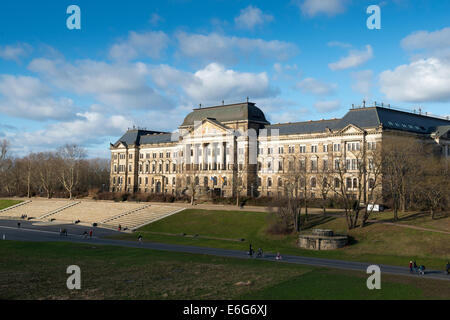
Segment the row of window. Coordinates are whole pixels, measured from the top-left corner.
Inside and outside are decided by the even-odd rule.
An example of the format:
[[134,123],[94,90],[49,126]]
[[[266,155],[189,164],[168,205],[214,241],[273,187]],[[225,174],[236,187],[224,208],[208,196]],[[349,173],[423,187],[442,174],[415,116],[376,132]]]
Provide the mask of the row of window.
[[[360,142],[347,142],[347,151],[360,151]],[[220,148],[206,148],[207,155],[212,156],[216,155],[220,156]],[[157,158],[157,153],[140,153],[140,159],[150,159],[151,154],[153,159]],[[367,150],[376,150],[376,142],[367,142]],[[166,158],[171,158],[171,152],[159,152],[159,158],[164,158],[164,154]],[[120,160],[126,158],[126,153],[114,153],[114,159],[117,159],[118,155]],[[341,144],[333,144],[333,152],[341,152]],[[310,145],[310,153],[318,153],[318,145]],[[307,149],[305,145],[299,145],[299,153],[307,153]],[[295,146],[288,146],[288,153],[291,154],[295,153]],[[274,154],[274,147],[267,147],[267,155]],[[278,154],[284,154],[284,147],[280,146],[278,149]],[[328,145],[322,145],[322,152],[328,152]],[[238,148],[238,155],[244,155],[244,148]],[[260,147],[258,150],[258,154],[264,154],[264,148]],[[202,156],[202,149],[197,149],[197,155]],[[227,146],[226,151],[226,155],[229,155],[230,150]],[[173,154],[176,159],[178,156],[178,152],[174,152]],[[191,156],[194,156],[194,149],[191,149]],[[133,154],[129,154],[129,159],[133,158]],[[183,156],[183,152],[181,151],[179,156]]]
[[[346,183],[345,185],[347,189],[356,189],[362,185],[358,185],[358,178],[346,178]],[[312,188],[317,188],[317,180],[315,177],[311,177],[309,186]],[[375,181],[372,177],[368,181],[368,186],[371,190],[375,187]],[[341,180],[338,178],[334,178],[334,188],[340,188]],[[267,187],[272,187],[273,185],[272,178],[268,176],[267,181]],[[305,185],[305,180],[300,178],[299,183],[299,187],[304,189]],[[322,184],[323,188],[328,188],[328,183],[327,178],[324,178]],[[278,179],[278,187],[283,187],[283,182],[281,176]],[[261,186],[262,179],[258,177],[258,186]]]
[[[348,170],[358,170],[361,165],[361,159],[346,159],[345,164],[345,168]],[[318,159],[311,159],[309,169],[313,171],[318,170]],[[299,160],[298,169],[301,170],[306,170],[306,159]],[[322,159],[322,170],[329,170],[329,163],[328,159]],[[334,159],[334,170],[340,170],[340,159]],[[268,171],[274,171],[273,162],[269,161],[265,164]],[[288,170],[291,171],[295,170],[293,161],[288,161]],[[283,165],[283,161],[278,161],[278,171],[283,171],[284,166]],[[369,159],[368,162],[370,170],[374,169],[374,164],[373,159]],[[258,161],[258,171],[262,171],[262,163]]]
[[[347,151],[360,151],[360,142],[347,142]],[[376,142],[368,142],[367,149],[370,150],[376,150]],[[333,144],[333,152],[341,152],[341,144],[335,143],[337,144]],[[318,145],[310,145],[310,153],[318,153]],[[307,149],[306,145],[299,145],[299,153],[307,153]],[[288,153],[291,154],[295,153],[295,146],[288,146]],[[274,154],[274,147],[267,147],[267,155]],[[330,147],[326,144],[322,146],[322,152],[329,152],[328,147]],[[284,154],[284,147],[280,146],[278,149],[278,154]],[[264,148],[260,147],[258,150],[258,154],[264,154]]]

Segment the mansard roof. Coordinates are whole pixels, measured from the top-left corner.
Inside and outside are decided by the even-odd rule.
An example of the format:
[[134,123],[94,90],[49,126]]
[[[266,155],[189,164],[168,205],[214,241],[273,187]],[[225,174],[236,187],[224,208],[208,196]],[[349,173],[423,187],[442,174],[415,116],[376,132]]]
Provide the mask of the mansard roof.
[[211,118],[215,119],[219,122],[224,122],[237,121],[244,120],[252,122],[256,122],[266,124],[270,123],[267,121],[263,112],[251,102],[245,102],[243,103],[217,106],[202,108],[193,109],[193,112],[189,113],[185,118],[181,126],[182,127],[190,126],[194,125],[194,121],[201,121],[206,118]]
[[430,134],[436,131],[438,127],[450,125],[450,120],[443,119],[432,117],[422,114],[408,112],[382,107],[369,107],[365,108],[350,109],[343,118],[339,119],[299,122],[269,125],[264,128],[269,129],[279,129],[279,135],[318,133],[324,132],[328,129],[335,131],[340,130],[351,124],[363,129],[374,128],[381,126],[386,129],[398,130],[426,134]]
[[116,146],[120,143],[123,143],[128,146],[131,145],[136,145],[147,144],[171,142],[171,133],[157,131],[153,131],[140,129],[130,129],[113,145]]

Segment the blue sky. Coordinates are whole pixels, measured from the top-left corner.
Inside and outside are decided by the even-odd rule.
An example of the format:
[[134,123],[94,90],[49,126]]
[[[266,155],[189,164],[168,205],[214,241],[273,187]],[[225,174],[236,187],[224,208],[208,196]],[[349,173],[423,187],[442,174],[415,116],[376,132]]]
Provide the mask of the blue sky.
[[[127,128],[135,125],[154,130],[174,131],[193,107],[245,101],[247,96],[261,108],[272,123],[340,117],[354,104],[381,102],[408,109],[418,108],[437,115],[450,115],[450,2],[435,0],[299,0],[277,1],[196,1],[180,0],[158,1],[33,1],[2,1],[0,15],[0,136],[11,141],[13,154],[21,156],[31,151],[51,150],[65,143],[77,143],[87,148],[90,157],[107,157],[109,142],[115,142]],[[66,26],[67,6],[77,4],[81,10],[81,30],[69,30]],[[381,9],[381,30],[369,30],[366,25],[368,5],[378,5]]]

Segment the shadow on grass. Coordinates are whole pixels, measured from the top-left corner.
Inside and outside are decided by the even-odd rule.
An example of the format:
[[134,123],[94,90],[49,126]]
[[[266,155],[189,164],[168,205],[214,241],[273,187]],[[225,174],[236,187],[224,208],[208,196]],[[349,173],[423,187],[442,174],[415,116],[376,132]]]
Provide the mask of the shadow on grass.
[[305,222],[305,217],[301,217],[301,221],[303,225],[302,229],[304,230],[308,230],[313,228],[319,225],[332,221],[336,219],[336,217],[327,216],[319,215],[321,216],[314,215],[316,216],[309,216]]
[[354,245],[358,243],[358,241],[352,236],[348,236],[348,239],[347,246]]

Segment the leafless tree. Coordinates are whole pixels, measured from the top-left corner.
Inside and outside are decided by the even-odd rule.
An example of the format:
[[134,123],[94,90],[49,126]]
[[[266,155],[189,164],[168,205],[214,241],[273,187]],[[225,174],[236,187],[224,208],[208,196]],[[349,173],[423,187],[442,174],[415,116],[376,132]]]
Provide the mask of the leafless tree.
[[366,164],[366,179],[362,182],[366,185],[363,186],[368,193],[367,198],[361,219],[360,227],[364,227],[369,219],[375,208],[375,205],[379,203],[382,199],[382,167],[383,161],[381,148],[374,150],[370,150],[366,151],[367,159]]
[[51,198],[57,186],[58,180],[57,173],[59,161],[58,160],[54,153],[50,152],[41,152],[36,155],[37,165],[37,170],[39,177],[40,185],[44,190],[46,194],[47,198]]
[[430,210],[430,212],[432,219],[436,219],[436,211],[446,203],[449,199],[449,183],[450,179],[449,168],[449,164],[448,160],[431,156],[418,156],[419,160],[417,163],[417,172],[419,172],[420,179],[417,180],[414,186],[416,194],[416,199],[423,202]]
[[60,148],[59,149],[57,155],[59,158],[60,165],[58,167],[58,177],[62,185],[69,195],[69,199],[73,199],[73,189],[78,185],[79,179],[81,160],[85,157],[86,153],[84,149],[74,144],[67,144]]
[[386,138],[383,142],[382,149],[383,162],[382,163],[382,171],[385,182],[386,189],[389,193],[392,199],[394,216],[394,220],[398,220],[398,213],[399,209],[405,210],[406,206],[407,196],[411,190],[411,177],[413,177],[416,169],[416,161],[419,154],[423,152],[423,145],[408,138],[395,136]]

